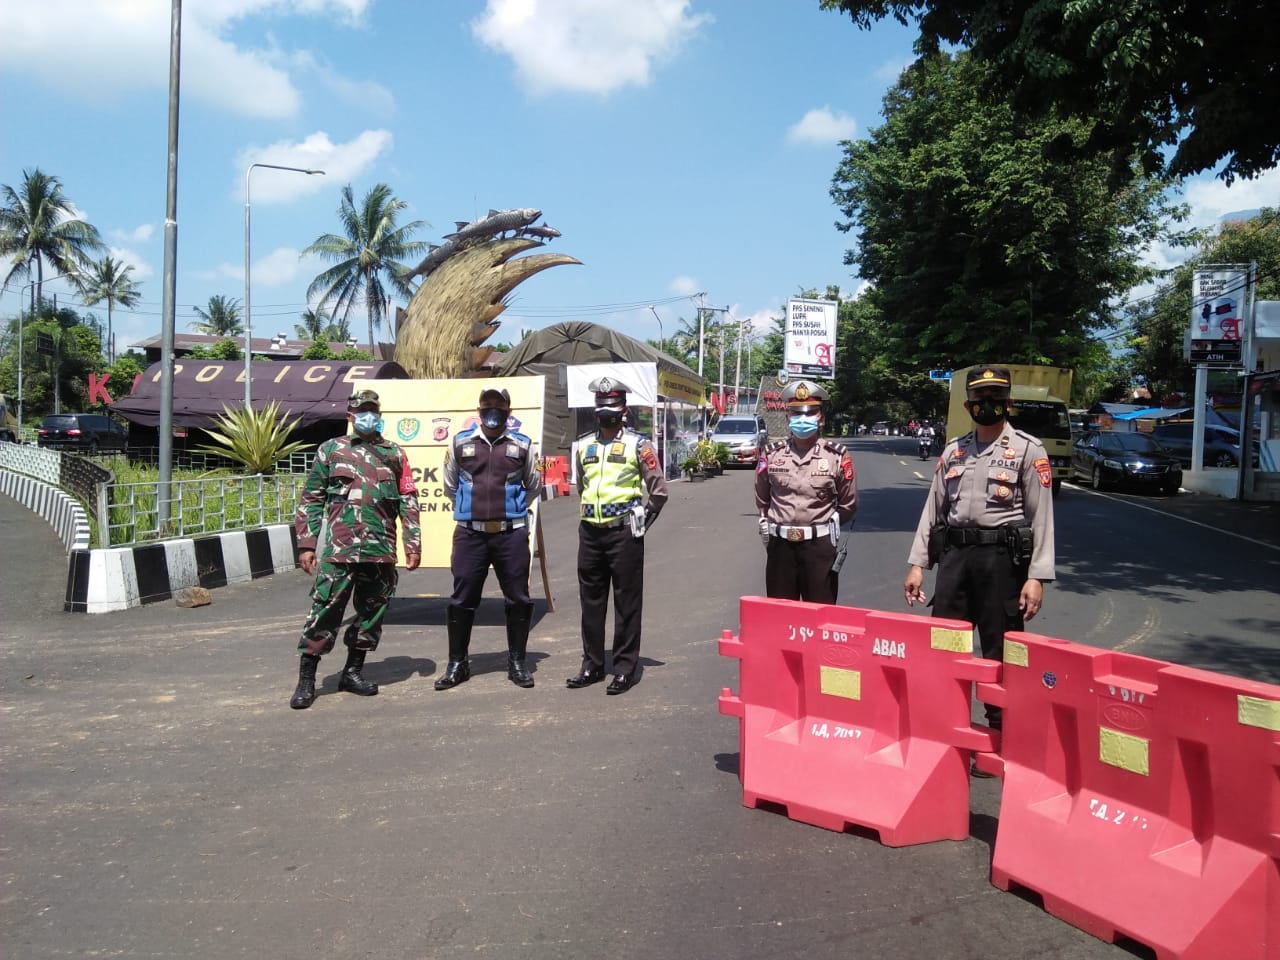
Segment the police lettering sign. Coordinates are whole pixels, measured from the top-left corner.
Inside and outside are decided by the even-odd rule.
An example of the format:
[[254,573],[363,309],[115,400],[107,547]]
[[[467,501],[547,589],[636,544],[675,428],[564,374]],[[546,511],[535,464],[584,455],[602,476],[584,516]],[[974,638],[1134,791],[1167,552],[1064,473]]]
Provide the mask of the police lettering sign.
[[784,368],[790,375],[832,379],[835,371],[835,347],[839,301],[792,298],[787,301],[787,312],[784,348]]

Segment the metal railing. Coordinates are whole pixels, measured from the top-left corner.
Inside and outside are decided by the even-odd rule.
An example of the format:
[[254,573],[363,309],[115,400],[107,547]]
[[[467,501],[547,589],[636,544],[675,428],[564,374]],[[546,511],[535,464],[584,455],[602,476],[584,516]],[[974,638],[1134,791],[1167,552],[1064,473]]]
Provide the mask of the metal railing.
[[[202,471],[209,471],[225,468],[239,469],[240,465],[229,459],[213,454],[207,454],[190,450],[174,450],[171,455],[174,469],[186,469]],[[298,451],[276,462],[274,472],[288,474],[306,474],[315,460],[315,449]],[[158,464],[158,447],[148,447],[130,446],[127,451],[127,457],[132,462],[154,466]]]
[[209,534],[292,522],[305,481],[302,474],[259,475],[171,481],[171,497],[168,522],[161,528],[158,522],[158,482],[104,484],[99,489],[98,516],[107,518],[108,541],[114,546]]

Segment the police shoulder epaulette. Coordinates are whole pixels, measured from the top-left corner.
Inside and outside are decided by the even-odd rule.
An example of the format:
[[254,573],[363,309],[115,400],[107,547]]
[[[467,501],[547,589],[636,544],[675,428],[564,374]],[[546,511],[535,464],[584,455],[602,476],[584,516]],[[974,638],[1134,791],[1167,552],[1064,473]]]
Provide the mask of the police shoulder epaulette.
[[512,431],[511,436],[519,445],[525,448],[530,447],[532,442],[530,437],[522,433],[516,431]]
[[823,438],[821,442],[825,449],[843,455],[848,452],[846,447],[828,438]]
[[1038,438],[1031,434],[1023,430],[1013,427],[1011,432],[1015,435],[1030,443],[1031,441],[1040,442]]
[[581,435],[577,439],[579,442],[584,441],[589,441],[595,438],[595,431],[589,431]]
[[765,448],[767,452],[777,451],[783,449],[787,446],[787,440],[784,439],[773,441]]

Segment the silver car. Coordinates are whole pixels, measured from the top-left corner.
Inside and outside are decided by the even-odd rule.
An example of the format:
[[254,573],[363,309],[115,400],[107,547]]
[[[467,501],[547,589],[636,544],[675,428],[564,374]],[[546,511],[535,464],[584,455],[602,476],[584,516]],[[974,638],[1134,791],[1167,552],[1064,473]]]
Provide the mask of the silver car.
[[721,418],[714,427],[711,437],[712,443],[723,443],[729,448],[730,454],[729,466],[738,465],[754,466],[768,440],[768,434],[763,418],[750,415],[728,415]]

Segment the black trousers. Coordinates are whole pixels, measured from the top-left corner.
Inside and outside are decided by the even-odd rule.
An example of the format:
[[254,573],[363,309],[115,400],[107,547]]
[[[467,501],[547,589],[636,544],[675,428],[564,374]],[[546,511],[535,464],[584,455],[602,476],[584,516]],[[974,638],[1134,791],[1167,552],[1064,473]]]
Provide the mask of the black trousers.
[[530,559],[528,526],[516,528],[506,532],[489,534],[457,524],[454,531],[451,559],[454,587],[450,605],[474,611],[479,606],[489,567],[493,567],[504,596],[506,607],[524,606],[533,607],[529,592]]
[[[978,633],[982,655],[987,659],[1002,660],[1005,631],[1024,629],[1024,618],[1019,606],[1021,589],[1027,578],[1028,565],[1014,563],[1004,544],[948,546],[938,566],[932,605],[933,616],[971,621]],[[1001,724],[1001,708],[985,705],[985,713],[991,726],[999,728]]]
[[631,676],[635,671],[639,658],[643,598],[644,538],[633,538],[628,524],[607,528],[586,522],[579,522],[578,572],[583,646],[583,669],[601,669],[604,665],[605,628],[609,594],[612,586],[614,608],[613,673]]
[[767,549],[766,574],[766,595],[771,598],[806,601],[831,605],[837,603],[838,575],[830,569],[838,549],[826,536],[803,541],[791,542],[777,536],[771,536]]

